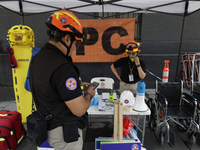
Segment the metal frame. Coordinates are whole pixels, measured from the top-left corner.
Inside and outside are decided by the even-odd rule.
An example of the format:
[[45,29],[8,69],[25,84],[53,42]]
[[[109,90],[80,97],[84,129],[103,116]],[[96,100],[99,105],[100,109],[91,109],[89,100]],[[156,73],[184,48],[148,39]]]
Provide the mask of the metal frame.
[[[170,140],[170,126],[168,122],[171,121],[172,121],[184,129],[188,131],[192,131],[196,132],[194,133],[199,132],[199,126],[195,121],[196,114],[197,110],[197,99],[191,95],[187,93],[183,92],[183,83],[181,80],[181,92],[179,106],[182,106],[184,100],[185,102],[192,102],[193,100],[194,110],[193,115],[189,118],[191,118],[190,124],[188,129],[187,129],[179,122],[175,119],[179,119],[177,115],[177,117],[173,117],[169,115],[168,116],[168,112],[169,104],[167,98],[161,93],[159,93],[158,88],[158,83],[156,80],[156,97],[154,101],[154,102],[158,104],[155,104],[156,108],[157,122],[156,131],[159,128],[162,130],[159,132],[163,131],[163,127],[165,132],[166,130],[167,136],[167,141],[173,148],[173,145]],[[163,115],[163,119],[161,123],[159,117],[160,113],[158,109],[158,105],[159,106],[163,107],[165,111]],[[158,100],[158,96],[163,100],[162,102]],[[187,103],[189,104],[191,103]]]

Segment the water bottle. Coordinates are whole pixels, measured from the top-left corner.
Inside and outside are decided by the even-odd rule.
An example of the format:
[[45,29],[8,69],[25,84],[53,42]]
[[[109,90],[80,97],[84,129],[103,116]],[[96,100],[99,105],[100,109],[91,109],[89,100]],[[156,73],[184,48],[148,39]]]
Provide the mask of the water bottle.
[[112,89],[109,93],[109,101],[113,102],[113,91]]

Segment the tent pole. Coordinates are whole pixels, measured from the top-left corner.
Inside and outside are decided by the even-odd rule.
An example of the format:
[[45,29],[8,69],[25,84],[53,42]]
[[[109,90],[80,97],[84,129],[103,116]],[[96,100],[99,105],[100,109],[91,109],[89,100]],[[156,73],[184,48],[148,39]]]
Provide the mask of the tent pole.
[[176,74],[176,78],[175,81],[179,81],[180,70],[181,58],[182,47],[182,43],[184,28],[185,20],[185,16],[183,16],[183,21],[181,35],[180,43],[179,48],[179,52],[177,64]]
[[103,0],[100,0],[100,4],[102,4],[102,17],[104,20],[104,5]]
[[179,52],[177,64],[176,73],[175,81],[179,81],[181,79],[179,77],[180,73],[181,59],[182,45],[183,34],[184,30],[185,22],[185,18],[188,13],[187,11],[188,9],[188,0],[186,0],[185,7],[185,11],[183,17],[182,29],[181,34],[180,44],[179,48]]
[[104,7],[102,3],[102,17],[104,20]]
[[21,18],[22,25],[24,25],[24,15],[23,11],[22,0],[19,0],[19,5]]
[[22,25],[24,25],[24,13],[23,15],[22,13],[21,18]]

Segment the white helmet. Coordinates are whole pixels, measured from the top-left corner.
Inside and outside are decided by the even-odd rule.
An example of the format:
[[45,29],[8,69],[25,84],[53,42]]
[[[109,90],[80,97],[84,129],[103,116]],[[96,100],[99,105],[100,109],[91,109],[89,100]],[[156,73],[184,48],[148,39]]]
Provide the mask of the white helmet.
[[123,106],[128,105],[134,106],[133,105],[135,101],[135,98],[133,94],[130,90],[126,90],[122,92],[120,96],[120,102],[124,103],[123,104]]

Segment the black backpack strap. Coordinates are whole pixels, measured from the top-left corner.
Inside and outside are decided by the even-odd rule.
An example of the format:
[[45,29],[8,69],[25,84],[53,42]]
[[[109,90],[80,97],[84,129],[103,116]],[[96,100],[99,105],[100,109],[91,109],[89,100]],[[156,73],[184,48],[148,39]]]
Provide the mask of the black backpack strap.
[[50,114],[47,116],[46,116],[45,120],[49,120],[53,117],[56,117],[60,112],[66,108],[66,104],[64,103],[60,105],[55,109],[50,113],[52,114]]

